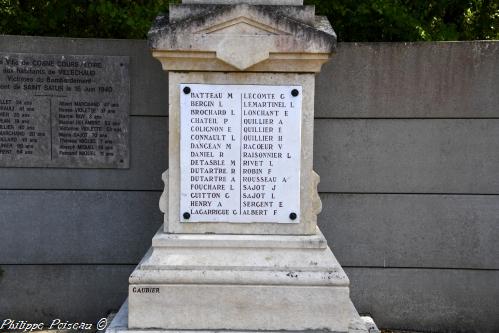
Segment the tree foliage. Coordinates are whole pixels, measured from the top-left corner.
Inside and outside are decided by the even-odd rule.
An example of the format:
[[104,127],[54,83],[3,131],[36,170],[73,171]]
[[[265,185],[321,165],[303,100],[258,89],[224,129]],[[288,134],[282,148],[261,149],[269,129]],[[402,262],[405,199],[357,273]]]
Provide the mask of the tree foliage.
[[153,20],[158,13],[168,11],[168,3],[180,1],[156,0],[0,0],[0,33],[5,34],[51,36],[86,37],[111,38],[144,38]]
[[[499,39],[499,1],[495,0],[305,0],[305,4],[314,4],[318,14],[328,16],[341,41],[397,41],[450,40]],[[0,34],[52,36],[118,38],[144,38],[154,18],[158,13],[168,11],[168,4],[180,0],[23,0],[0,0]]]
[[317,12],[327,15],[339,36],[339,40],[348,41],[409,41],[499,39],[499,1],[494,0],[357,0],[305,0],[310,4],[315,4]]

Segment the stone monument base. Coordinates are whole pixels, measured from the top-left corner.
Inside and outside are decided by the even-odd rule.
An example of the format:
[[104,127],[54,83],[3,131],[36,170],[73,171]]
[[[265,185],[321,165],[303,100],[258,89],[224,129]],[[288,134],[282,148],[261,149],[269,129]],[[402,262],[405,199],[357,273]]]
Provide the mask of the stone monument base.
[[[326,330],[286,331],[268,331],[230,330],[180,330],[158,329],[132,329],[128,328],[128,300],[126,300],[118,312],[114,317],[106,331],[106,333],[249,333],[254,332],[265,333],[263,332],[272,333],[284,333],[288,332],[299,333],[325,332],[334,333]],[[357,315],[356,318],[351,321],[349,328],[348,333],[378,333],[380,332],[370,317],[361,317]]]
[[323,331],[343,333],[368,332],[367,328],[352,304],[349,295],[349,280],[329,248],[323,235],[317,229],[317,234],[312,236],[256,235],[172,234],[166,234],[161,229],[153,238],[152,247],[129,278],[129,298],[113,321],[107,332],[177,332],[206,332],[223,330],[228,332],[259,331]]

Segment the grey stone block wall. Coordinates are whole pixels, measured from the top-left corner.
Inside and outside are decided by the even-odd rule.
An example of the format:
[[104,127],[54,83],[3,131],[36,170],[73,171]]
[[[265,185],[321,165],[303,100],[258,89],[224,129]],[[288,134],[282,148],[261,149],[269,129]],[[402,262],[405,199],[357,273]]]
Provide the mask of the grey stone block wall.
[[[330,245],[351,279],[353,300],[359,310],[372,315],[380,327],[441,332],[497,332],[499,307],[499,107],[499,42],[461,42],[457,43],[346,43],[339,45],[338,53],[317,78],[314,165],[321,177],[320,190],[324,208],[318,222]],[[167,80],[158,63],[150,55],[144,40],[109,40],[0,36],[0,51],[11,52],[122,55],[130,55],[131,99],[131,159],[129,170],[44,169],[40,168],[0,168],[0,317],[39,320],[61,319],[94,321],[119,307],[126,296],[128,275],[149,246],[151,237],[163,222],[157,204],[163,185],[159,176],[167,168],[168,126]]]

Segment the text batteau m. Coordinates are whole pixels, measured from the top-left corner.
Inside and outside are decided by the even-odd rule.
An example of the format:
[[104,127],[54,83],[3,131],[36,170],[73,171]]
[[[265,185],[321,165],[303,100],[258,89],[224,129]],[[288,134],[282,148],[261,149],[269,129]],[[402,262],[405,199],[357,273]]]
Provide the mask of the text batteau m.
[[276,223],[300,223],[300,169],[302,86],[231,85],[181,84],[180,147],[181,192],[180,219],[184,222],[222,222],[245,223],[257,222]]

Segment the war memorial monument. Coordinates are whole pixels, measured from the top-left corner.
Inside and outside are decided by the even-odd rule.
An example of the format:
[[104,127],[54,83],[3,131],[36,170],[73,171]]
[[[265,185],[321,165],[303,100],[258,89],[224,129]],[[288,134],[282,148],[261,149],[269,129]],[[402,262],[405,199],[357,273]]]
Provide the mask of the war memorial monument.
[[160,203],[165,223],[152,240],[152,246],[129,278],[129,295],[107,332],[230,331],[288,331],[367,332],[367,328],[349,298],[349,279],[328,246],[316,222],[322,207],[317,188],[319,177],[313,170],[314,93],[315,75],[330,58],[336,47],[336,35],[325,17],[315,17],[314,6],[304,6],[301,0],[267,1],[206,1],[184,0],[182,4],[170,6],[169,16],[159,16],[148,34],[153,56],[160,61],[169,78],[169,168],[163,175],[165,187]]

